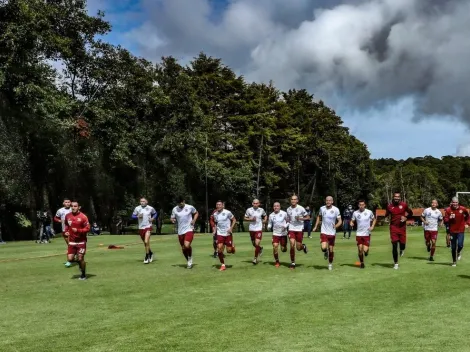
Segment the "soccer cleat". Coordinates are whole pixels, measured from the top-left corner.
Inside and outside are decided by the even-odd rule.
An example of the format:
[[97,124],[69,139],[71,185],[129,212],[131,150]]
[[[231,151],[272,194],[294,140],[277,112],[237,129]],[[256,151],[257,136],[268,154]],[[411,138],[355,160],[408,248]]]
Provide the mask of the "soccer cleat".
[[398,264],[394,264],[394,267],[392,267],[396,270],[400,269],[399,268],[399,265]]
[[280,263],[278,262],[276,262],[275,265],[276,268],[279,268],[280,267]]
[[143,262],[144,264],[148,264],[149,262],[148,254],[147,256],[146,254],[144,261]]
[[87,280],[87,277],[82,275],[79,277],[79,280]]
[[226,269],[226,268],[225,264],[222,264],[219,270],[220,271],[225,271]]
[[189,257],[187,263],[187,268],[190,269],[194,266],[193,265],[192,257]]
[[65,267],[68,267],[66,268],[71,267],[72,263],[68,261],[65,263]]
[[369,253],[369,249],[368,251],[366,251],[365,250],[364,255],[367,257]]
[[462,257],[461,254],[458,254],[458,258],[456,258],[460,261]]
[[427,252],[430,252],[431,250],[431,246],[429,245],[427,245]]
[[231,254],[235,254],[236,251],[235,246],[235,245],[232,246],[232,250]]
[[291,263],[289,268],[292,270],[294,270],[296,266],[296,264],[295,263]]
[[252,262],[254,264],[252,265],[257,265],[258,263],[258,262],[257,258],[254,258]]
[[329,271],[333,270],[333,264],[329,263],[331,264],[328,264],[328,270],[331,270]]
[[311,237],[313,236],[308,236],[309,239],[313,238]]
[[324,259],[327,260],[328,258],[328,251],[325,251],[324,254]]
[[149,254],[148,261],[149,259],[149,263],[153,262],[153,252],[150,252]]
[[406,251],[402,250],[400,252],[400,257],[403,257],[405,252]]
[[452,262],[452,267],[456,267],[457,265],[457,264],[455,261],[453,264]]
[[303,250],[306,255],[308,252],[307,246],[304,244],[303,245]]
[[364,269],[365,268],[365,264],[363,263],[361,263],[360,266],[361,269]]
[[431,257],[429,257],[429,261],[434,261],[434,259],[431,255]]
[[218,256],[217,251],[214,251],[213,256],[213,258],[217,258]]

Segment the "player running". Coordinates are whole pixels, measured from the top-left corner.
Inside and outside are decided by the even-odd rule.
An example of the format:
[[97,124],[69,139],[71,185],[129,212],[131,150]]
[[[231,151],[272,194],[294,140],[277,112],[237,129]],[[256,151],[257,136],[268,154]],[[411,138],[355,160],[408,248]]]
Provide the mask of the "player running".
[[224,208],[224,202],[218,201],[216,204],[216,212],[213,214],[215,223],[216,223],[216,228],[213,234],[217,236],[218,254],[219,260],[221,264],[220,271],[225,271],[226,269],[224,258],[224,247],[228,248],[227,249],[227,253],[235,254],[235,246],[233,243],[233,229],[236,224],[236,219],[231,212]]
[[[446,247],[449,248],[450,248],[451,244],[450,237],[450,228],[449,224],[444,217],[444,218],[443,222],[446,230]],[[447,207],[444,211],[444,213],[450,208],[452,203],[450,203],[448,209]]]
[[[68,239],[68,247],[67,254],[69,262],[77,261],[81,271],[80,280],[86,280],[86,264],[85,259],[87,238],[87,234],[90,230],[90,225],[87,216],[80,211],[80,207],[78,202],[71,202],[71,212],[65,216],[65,233]],[[74,259],[76,255],[78,259]]]
[[171,215],[171,220],[173,224],[177,223],[178,231],[178,236],[179,242],[181,246],[183,254],[187,261],[187,268],[191,269],[193,265],[192,250],[191,244],[193,240],[194,236],[194,225],[198,218],[198,213],[196,209],[191,205],[185,204],[184,198],[180,198],[178,202],[179,204],[173,208]]
[[360,267],[361,269],[365,268],[364,260],[364,256],[367,256],[369,252],[370,242],[370,236],[376,224],[376,219],[372,211],[366,209],[366,204],[364,200],[359,200],[358,204],[359,206],[359,210],[356,210],[353,214],[350,222],[350,226],[353,227],[355,222],[357,224],[356,239],[358,250],[358,255],[360,262]]
[[425,209],[421,215],[421,219],[424,225],[424,234],[427,250],[430,254],[429,261],[434,261],[434,256],[436,248],[436,244],[438,233],[438,226],[442,226],[443,221],[443,217],[441,211],[437,208],[438,204],[437,200],[432,200],[431,207]]
[[264,223],[266,223],[267,214],[263,209],[259,207],[260,203],[259,199],[254,199],[252,203],[252,207],[247,209],[243,220],[250,222],[249,226],[249,230],[251,241],[255,249],[254,258],[252,262],[254,265],[258,264],[260,255],[261,256],[264,249],[260,245],[262,238],[262,228]]
[[[67,246],[68,246],[69,239],[68,238],[65,233],[65,219],[66,215],[72,211],[71,207],[71,203],[70,199],[66,198],[63,201],[63,207],[58,210],[54,218],[54,222],[61,223],[62,235]],[[67,260],[65,264],[66,267],[70,267],[72,265],[70,261]]]
[[211,233],[213,233],[213,250],[214,250],[213,254],[213,258],[217,258],[218,257],[217,246],[217,242],[216,225],[214,217],[214,215],[217,211],[217,209],[213,209],[215,210],[211,213],[209,220],[210,227],[211,229]]
[[457,259],[461,261],[461,252],[463,248],[464,244],[464,233],[466,228],[468,228],[469,217],[469,213],[467,209],[459,204],[458,198],[454,196],[450,207],[446,209],[444,219],[449,224],[450,230],[450,234],[452,257],[453,261],[452,265],[454,268],[457,264]]
[[310,219],[310,217],[302,206],[298,205],[299,200],[297,196],[293,195],[290,200],[291,206],[287,209],[288,221],[288,235],[290,243],[290,254],[291,262],[290,269],[295,269],[295,248],[299,251],[303,250],[306,255],[308,250],[306,245],[302,243],[303,239],[303,235],[304,221]]
[[400,256],[403,256],[406,246],[406,223],[407,219],[413,217],[413,212],[406,203],[401,201],[401,194],[398,192],[394,192],[392,203],[387,206],[385,217],[386,218],[390,215],[390,234],[392,246],[392,251],[394,263],[394,269],[397,270],[399,269],[398,260],[398,246],[400,249]]
[[135,208],[131,218],[138,220],[139,235],[144,243],[145,251],[144,265],[153,262],[153,253],[150,247],[150,237],[152,229],[152,222],[156,219],[157,215],[156,211],[153,207],[149,206],[146,198],[140,198],[140,205]]
[[315,226],[313,231],[315,232],[321,220],[321,233],[320,237],[321,243],[321,248],[324,254],[324,260],[328,259],[328,269],[333,270],[334,250],[336,235],[336,231],[342,224],[341,214],[338,208],[333,205],[333,197],[329,196],[325,199],[326,205],[321,207],[317,217]]
[[273,232],[272,238],[273,250],[273,254],[275,261],[275,266],[278,267],[280,266],[278,250],[280,244],[282,253],[287,251],[287,220],[288,216],[286,212],[281,210],[280,202],[275,202],[273,205],[273,212],[269,215],[268,224],[268,230]]

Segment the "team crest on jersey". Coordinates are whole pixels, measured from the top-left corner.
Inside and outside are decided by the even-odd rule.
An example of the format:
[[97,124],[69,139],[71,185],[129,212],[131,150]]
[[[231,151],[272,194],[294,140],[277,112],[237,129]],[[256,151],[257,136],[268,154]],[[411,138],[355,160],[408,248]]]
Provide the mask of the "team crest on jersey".
[[81,222],[83,220],[81,218],[77,218],[77,222]]
[[361,215],[358,215],[357,218],[360,219],[361,219]]
[[333,215],[334,212],[333,208],[332,210],[331,208],[330,213],[332,213]]
[[72,224],[72,220],[68,220],[68,225],[71,226]]
[[404,208],[400,205],[399,208],[400,209]]

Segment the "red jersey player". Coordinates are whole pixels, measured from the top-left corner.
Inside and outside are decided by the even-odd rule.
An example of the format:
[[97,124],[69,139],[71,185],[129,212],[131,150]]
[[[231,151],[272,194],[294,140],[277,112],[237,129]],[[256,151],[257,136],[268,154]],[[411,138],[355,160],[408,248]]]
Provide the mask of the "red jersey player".
[[78,202],[74,201],[71,205],[72,212],[67,214],[65,217],[65,233],[69,240],[68,245],[68,261],[72,262],[77,254],[78,260],[77,258],[81,272],[80,280],[86,280],[86,264],[84,259],[86,252],[87,234],[90,230],[90,225],[87,216],[81,212]]
[[[71,212],[71,203],[70,199],[66,198],[65,198],[63,202],[63,207],[57,211],[57,212],[54,218],[54,222],[61,223],[61,227],[62,235],[67,246],[69,240],[68,238],[65,234],[65,217],[67,214]],[[65,264],[66,267],[70,267],[72,265],[71,264],[68,260]]]
[[217,240],[216,227],[216,223],[214,217],[214,215],[217,211],[217,209],[214,209],[210,216],[209,220],[211,231],[213,234],[213,247],[214,251],[213,256],[215,258],[217,258],[218,254],[217,249]]
[[407,219],[413,216],[412,210],[408,207],[407,203],[401,201],[401,194],[398,192],[394,192],[393,199],[392,203],[387,206],[385,217],[390,216],[390,234],[392,245],[392,249],[394,264],[394,269],[398,269],[398,245],[400,248],[400,256],[403,256],[406,245],[406,223]]
[[463,248],[464,244],[464,233],[466,228],[468,228],[469,217],[469,213],[467,209],[459,204],[458,198],[454,197],[452,200],[451,206],[445,210],[444,221],[449,225],[451,245],[452,255],[453,261],[452,266],[455,267],[457,260],[461,260],[461,252]]

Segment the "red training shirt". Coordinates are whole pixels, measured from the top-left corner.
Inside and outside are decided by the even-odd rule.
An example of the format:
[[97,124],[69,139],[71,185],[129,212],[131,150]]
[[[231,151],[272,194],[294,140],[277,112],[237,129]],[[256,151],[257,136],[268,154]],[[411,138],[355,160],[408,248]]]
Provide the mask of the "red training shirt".
[[449,226],[451,233],[461,233],[465,232],[465,224],[468,224],[469,218],[469,214],[468,210],[464,207],[459,205],[457,209],[450,207],[445,210],[444,220]]
[[402,222],[401,219],[402,216],[409,218],[413,216],[413,212],[405,202],[401,202],[397,205],[391,203],[387,206],[386,211],[385,217],[391,215],[390,224],[390,232],[405,234],[406,232],[406,221]]
[[[71,213],[67,214],[65,218],[65,232],[69,234],[69,242],[76,242],[74,243],[83,242],[87,242],[87,234],[90,230],[90,225],[87,216],[81,212],[75,214]],[[77,231],[75,232],[71,229],[75,228]]]

